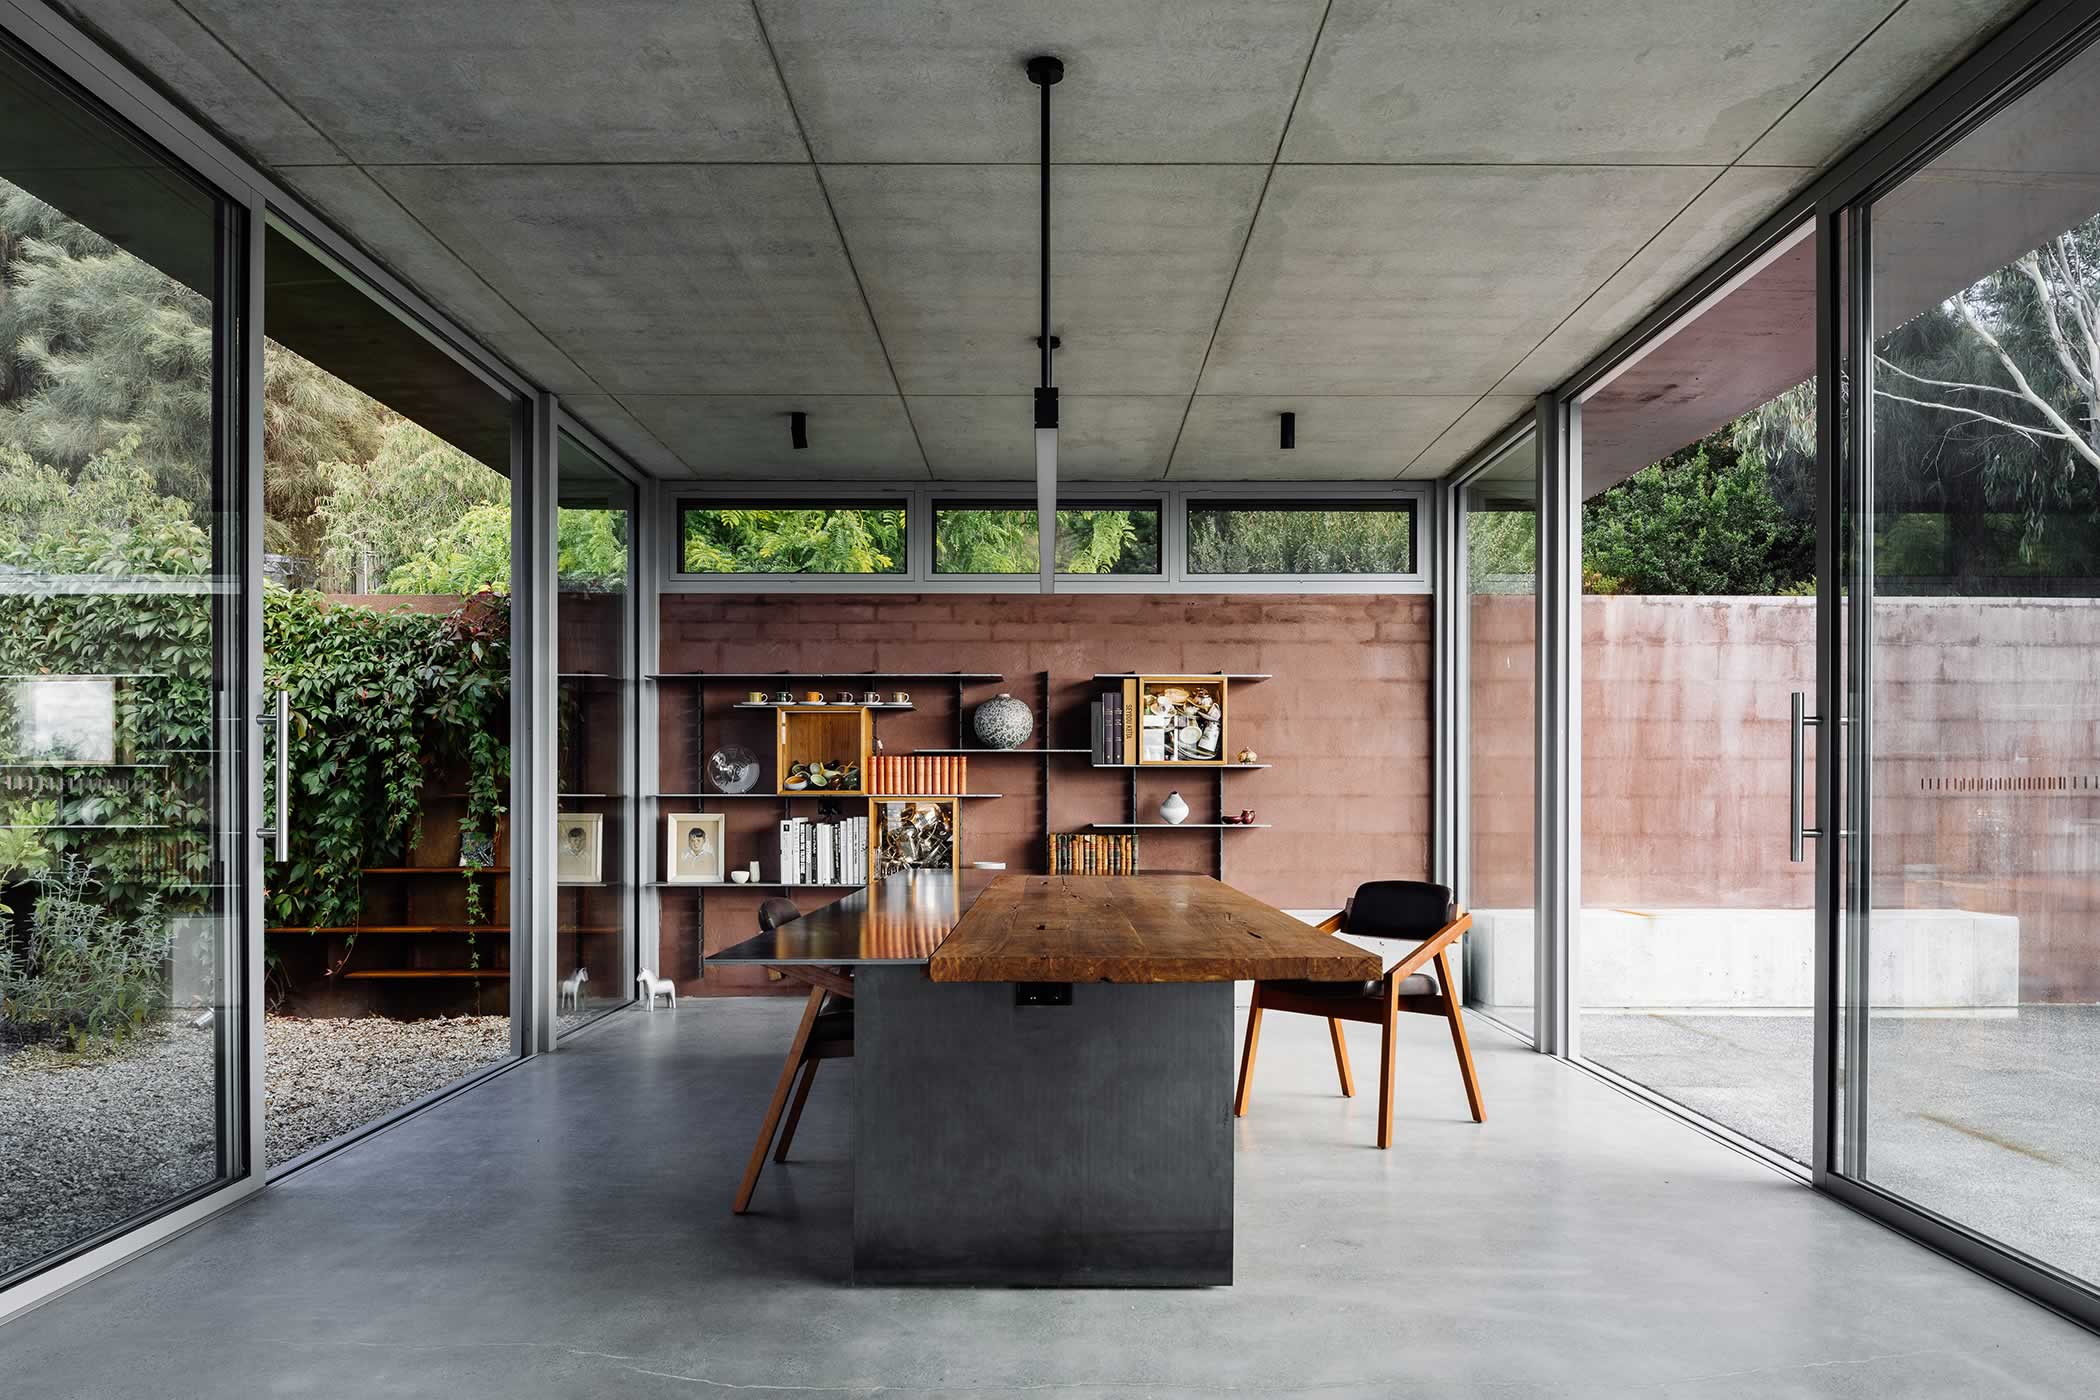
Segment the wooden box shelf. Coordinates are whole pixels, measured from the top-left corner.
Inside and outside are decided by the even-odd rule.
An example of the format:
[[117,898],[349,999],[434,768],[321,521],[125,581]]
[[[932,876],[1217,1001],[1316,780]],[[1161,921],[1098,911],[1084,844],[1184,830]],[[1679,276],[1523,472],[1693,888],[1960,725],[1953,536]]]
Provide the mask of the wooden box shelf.
[[[873,743],[872,718],[867,706],[804,706],[779,707],[776,732],[776,782],[779,795],[813,795],[862,796]],[[855,765],[857,780],[855,786],[792,789],[787,786],[790,770],[795,763],[839,763]]]

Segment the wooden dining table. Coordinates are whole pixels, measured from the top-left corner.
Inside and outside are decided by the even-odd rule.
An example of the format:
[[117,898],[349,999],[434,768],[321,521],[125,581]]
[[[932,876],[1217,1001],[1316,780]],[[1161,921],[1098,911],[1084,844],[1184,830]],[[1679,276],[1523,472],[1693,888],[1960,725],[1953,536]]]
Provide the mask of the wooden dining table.
[[853,1276],[856,1282],[1162,1286],[1230,1284],[1233,1258],[1233,983],[1246,979],[1374,980],[1380,959],[1203,874],[1058,876],[921,871],[897,875],[709,958],[712,963],[759,964],[854,1000]]

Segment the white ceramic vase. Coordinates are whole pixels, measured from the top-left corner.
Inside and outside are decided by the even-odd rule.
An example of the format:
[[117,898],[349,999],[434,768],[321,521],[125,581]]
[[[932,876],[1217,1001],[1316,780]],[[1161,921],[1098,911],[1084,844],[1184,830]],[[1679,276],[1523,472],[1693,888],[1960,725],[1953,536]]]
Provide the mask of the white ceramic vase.
[[1160,816],[1168,823],[1177,825],[1185,821],[1191,809],[1176,789],[1171,792],[1166,800],[1160,805]]

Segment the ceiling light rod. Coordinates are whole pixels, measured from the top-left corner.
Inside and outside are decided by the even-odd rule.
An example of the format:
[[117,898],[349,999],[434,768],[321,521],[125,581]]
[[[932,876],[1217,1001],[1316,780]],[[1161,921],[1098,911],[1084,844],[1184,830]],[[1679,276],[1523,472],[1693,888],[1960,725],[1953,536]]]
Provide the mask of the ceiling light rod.
[[1034,396],[1035,441],[1040,588],[1044,594],[1056,591],[1056,532],[1058,393],[1053,381],[1053,353],[1058,341],[1051,331],[1050,156],[1051,87],[1060,82],[1065,72],[1061,60],[1041,54],[1026,61],[1026,77],[1041,90],[1039,203],[1040,381]]
[[806,450],[808,446],[807,425],[807,412],[798,410],[790,412],[791,444],[794,450]]

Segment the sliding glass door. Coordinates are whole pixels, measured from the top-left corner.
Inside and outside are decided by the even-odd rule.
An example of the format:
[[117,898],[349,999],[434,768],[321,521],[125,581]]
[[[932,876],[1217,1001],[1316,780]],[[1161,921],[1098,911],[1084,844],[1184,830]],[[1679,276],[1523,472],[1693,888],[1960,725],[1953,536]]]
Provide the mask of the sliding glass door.
[[9,121],[0,157],[0,1285],[14,1283],[247,1174],[245,946],[253,839],[247,604],[253,573],[239,431],[239,309],[244,263],[239,213],[89,110],[29,60],[0,45],[0,106]]
[[1874,201],[1855,224],[1872,316],[1855,363],[1858,464],[1852,491],[1850,897],[1843,1173],[2077,1278],[2100,1278],[2100,479],[2100,48],[2090,48]]

